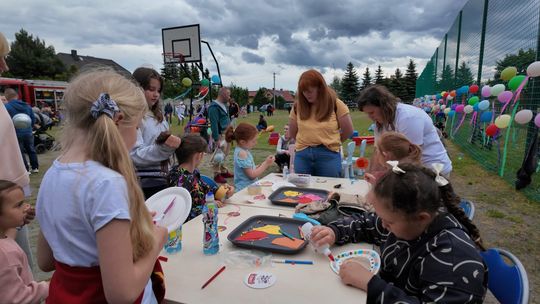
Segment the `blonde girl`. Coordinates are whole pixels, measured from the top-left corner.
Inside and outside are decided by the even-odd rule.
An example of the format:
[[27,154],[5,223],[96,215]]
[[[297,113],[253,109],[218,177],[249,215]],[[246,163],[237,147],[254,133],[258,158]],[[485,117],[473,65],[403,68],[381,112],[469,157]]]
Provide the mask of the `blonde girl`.
[[62,143],[62,153],[54,162],[43,178],[37,201],[37,216],[42,230],[38,240],[38,265],[44,271],[56,270],[51,280],[48,303],[105,303],[131,302],[156,303],[162,296],[162,290],[153,290],[150,277],[158,255],[165,241],[166,229],[153,225],[151,216],[144,204],[143,195],[138,183],[129,154],[136,140],[138,126],[147,108],[144,94],[136,84],[111,70],[95,70],[80,75],[71,82],[65,93],[64,99],[67,117]]

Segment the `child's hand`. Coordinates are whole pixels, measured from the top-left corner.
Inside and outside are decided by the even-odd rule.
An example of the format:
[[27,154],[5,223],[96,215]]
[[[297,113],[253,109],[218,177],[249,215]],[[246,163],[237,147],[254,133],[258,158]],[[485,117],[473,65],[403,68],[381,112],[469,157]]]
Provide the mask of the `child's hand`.
[[325,226],[314,226],[312,230],[311,237],[311,242],[317,247],[319,247],[325,244],[332,245],[335,243],[335,235],[334,231],[330,228]]
[[268,167],[269,166],[273,164],[275,160],[275,156],[273,155],[271,155],[267,157],[265,161],[265,163]]
[[227,203],[220,201],[222,200],[216,200],[217,207],[220,208],[224,207],[226,204]]
[[164,246],[167,240],[167,237],[168,233],[167,229],[161,226],[155,225],[153,227],[155,245],[158,250],[159,253]]
[[359,263],[353,260],[349,260],[344,262],[340,267],[340,271],[339,274],[343,283],[347,285],[350,285],[365,291],[367,291],[367,286],[369,282],[374,275],[370,271],[365,268]]
[[227,198],[231,197],[234,193],[235,188],[233,187],[235,186],[227,185],[226,183],[225,187],[229,190],[227,190],[226,195]]
[[181,143],[181,139],[178,137],[174,135],[170,135],[166,140],[164,143],[167,146],[175,149],[179,147]]

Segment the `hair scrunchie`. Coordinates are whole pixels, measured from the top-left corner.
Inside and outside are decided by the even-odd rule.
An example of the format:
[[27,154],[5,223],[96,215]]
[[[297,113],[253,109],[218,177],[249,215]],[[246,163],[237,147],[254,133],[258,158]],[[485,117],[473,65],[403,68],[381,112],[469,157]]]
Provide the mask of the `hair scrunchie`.
[[112,119],[116,113],[121,112],[115,101],[111,99],[108,93],[101,93],[97,100],[92,104],[90,111],[93,118],[96,119],[101,115],[104,114],[108,116]]

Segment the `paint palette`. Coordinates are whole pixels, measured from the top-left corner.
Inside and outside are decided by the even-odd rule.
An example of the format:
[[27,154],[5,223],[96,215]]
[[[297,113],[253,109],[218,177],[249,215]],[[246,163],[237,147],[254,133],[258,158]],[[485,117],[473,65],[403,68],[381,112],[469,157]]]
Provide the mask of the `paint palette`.
[[289,187],[281,187],[273,192],[268,198],[273,204],[294,207],[298,204],[305,204],[314,202],[319,201],[326,201],[329,195],[329,191],[320,189],[307,188]]
[[236,246],[251,249],[284,254],[294,254],[303,250],[306,246],[308,242],[301,237],[299,227],[303,225],[305,221],[297,219],[282,217],[258,215],[250,217],[230,232],[227,237],[230,242]]
[[336,262],[330,262],[330,266],[333,271],[337,274],[339,274],[340,266],[346,261],[350,259],[360,264],[374,274],[378,273],[381,266],[381,260],[379,255],[376,251],[369,249],[358,249],[356,250],[346,251],[334,256]]

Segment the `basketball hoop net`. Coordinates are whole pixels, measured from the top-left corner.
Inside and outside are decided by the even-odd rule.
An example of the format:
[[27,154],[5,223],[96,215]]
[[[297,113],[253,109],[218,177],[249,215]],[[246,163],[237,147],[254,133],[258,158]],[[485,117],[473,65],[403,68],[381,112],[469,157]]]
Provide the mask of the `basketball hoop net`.
[[184,61],[184,57],[182,53],[166,52],[164,53],[162,53],[162,54],[165,59],[165,63],[183,63]]

